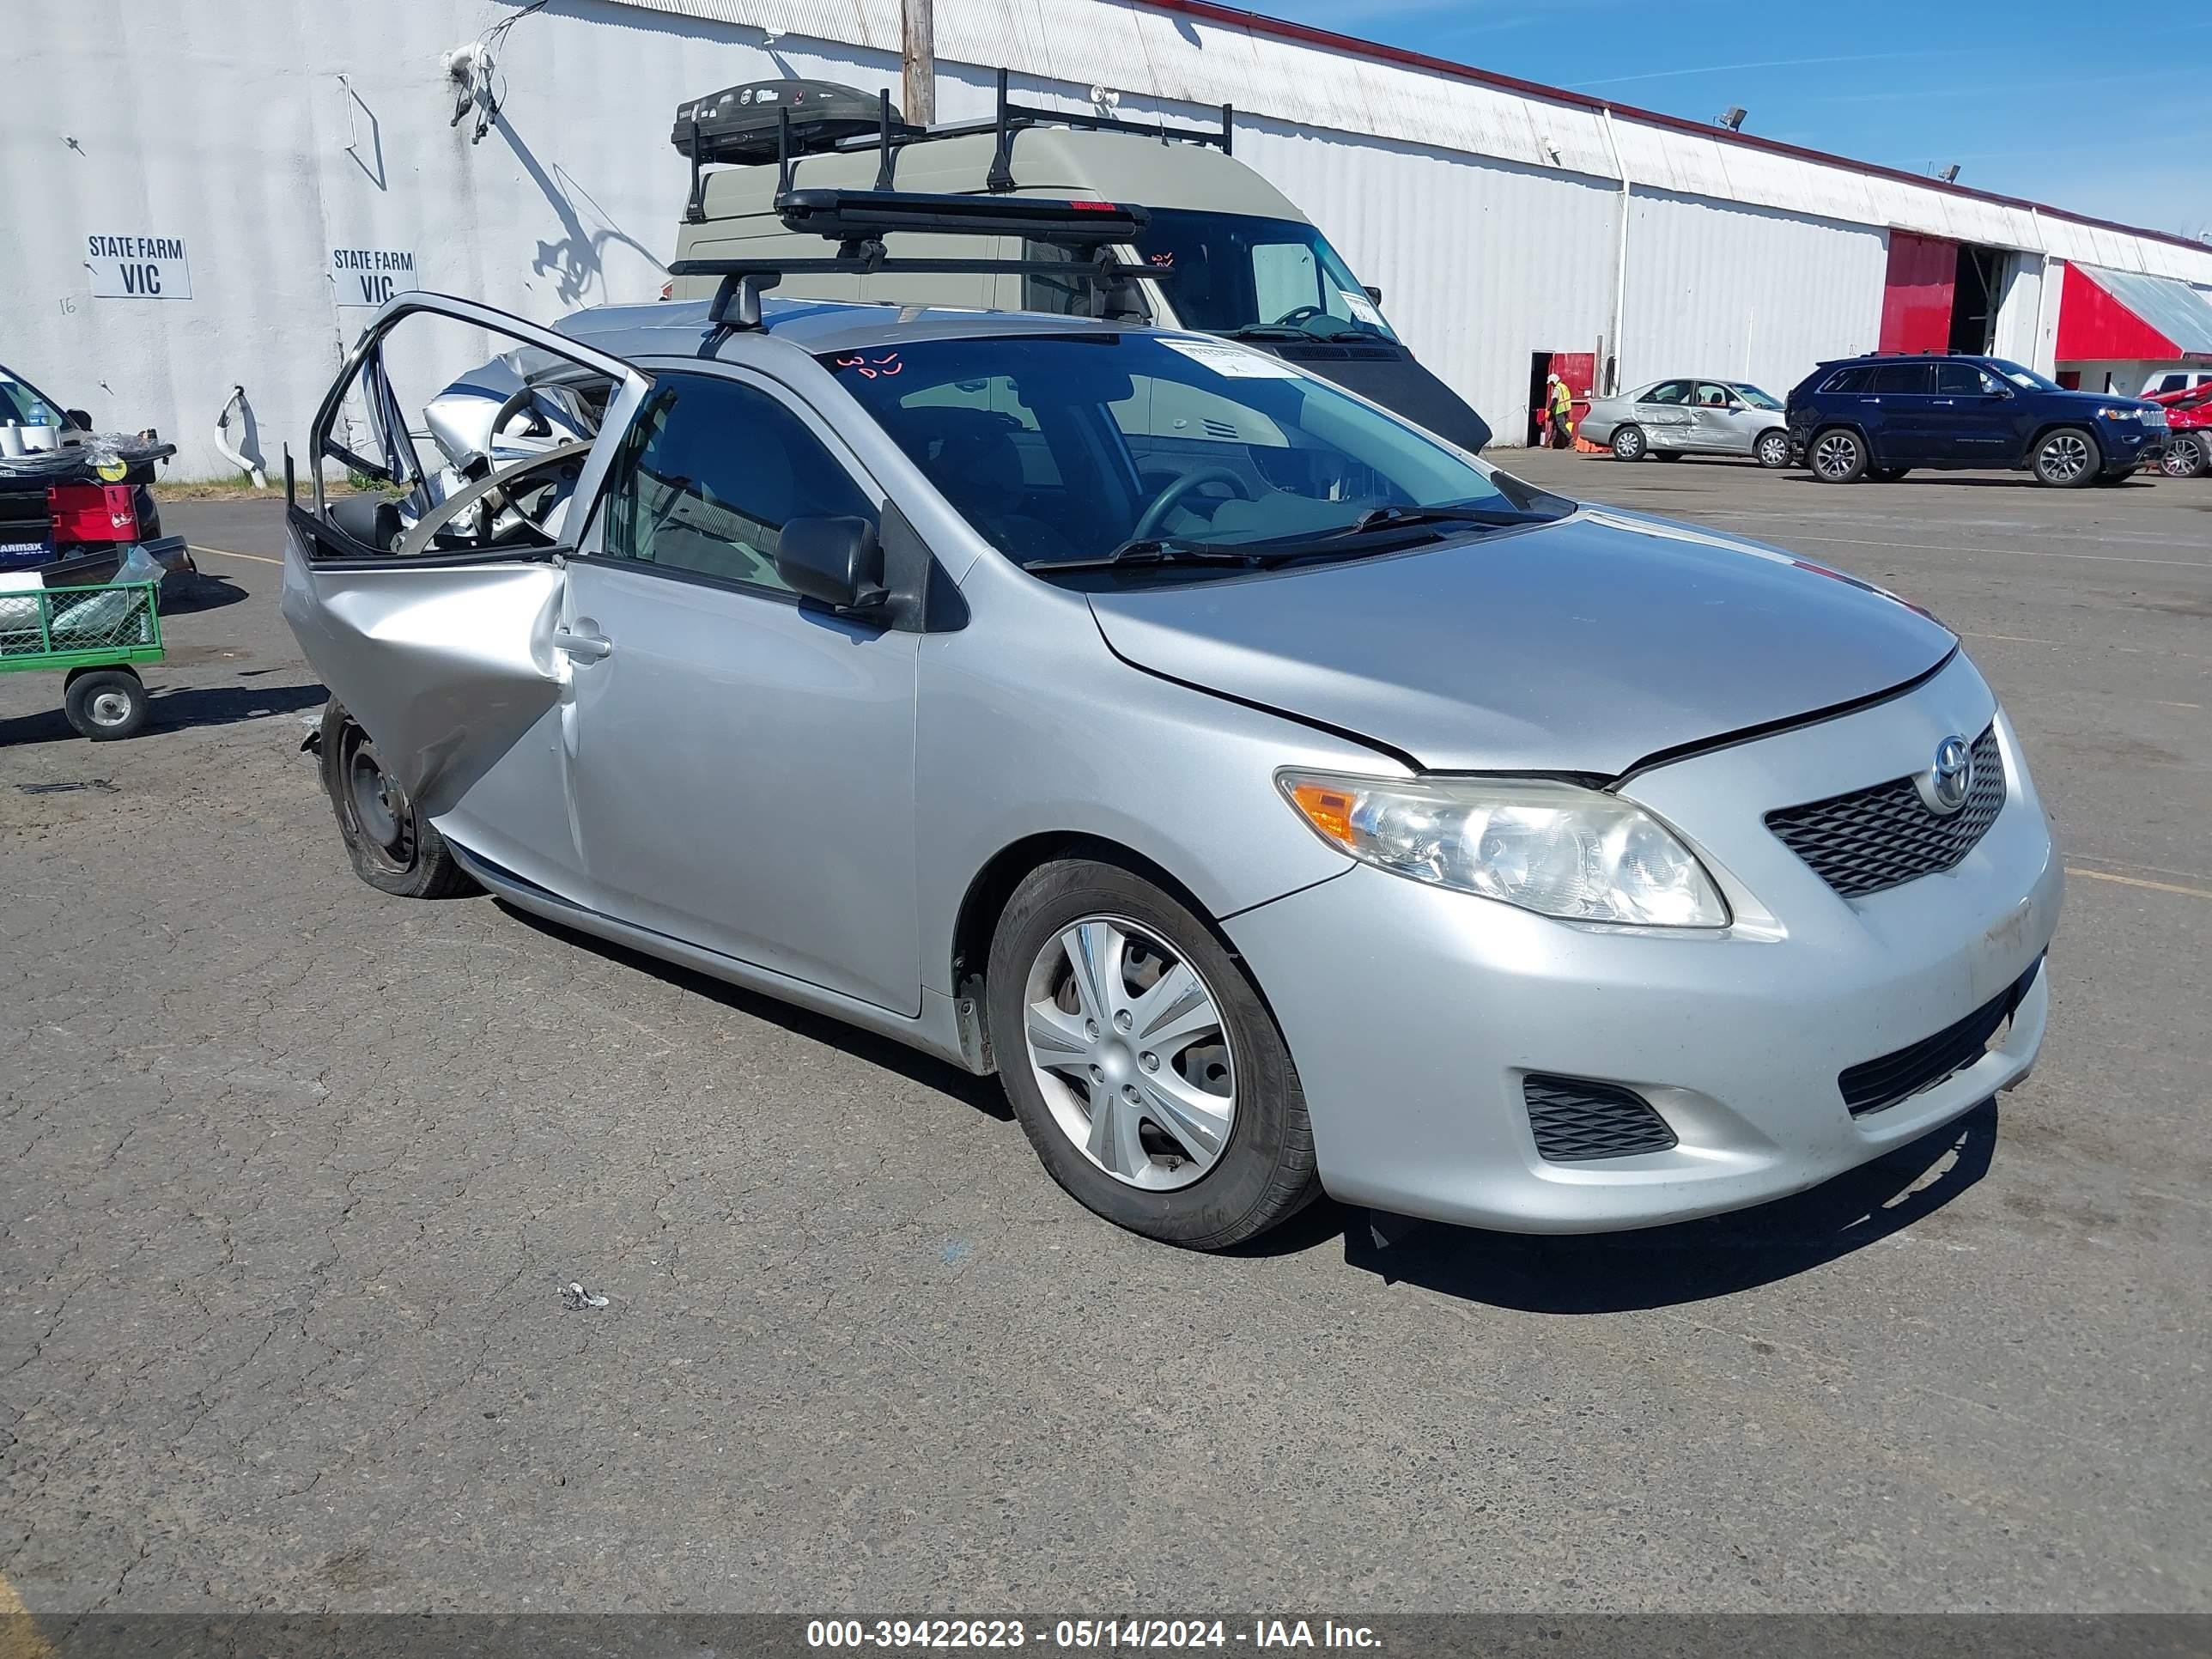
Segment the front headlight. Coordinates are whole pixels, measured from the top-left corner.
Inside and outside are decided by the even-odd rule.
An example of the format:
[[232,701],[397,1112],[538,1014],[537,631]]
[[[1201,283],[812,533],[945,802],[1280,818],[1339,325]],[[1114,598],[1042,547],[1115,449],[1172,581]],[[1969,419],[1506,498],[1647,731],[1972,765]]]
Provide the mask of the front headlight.
[[2142,418],[2142,411],[2134,408],[2110,406],[2099,407],[2096,412],[2097,417],[2103,420],[2113,422],[2136,422]]
[[1319,836],[1350,856],[1410,878],[1498,900],[1554,918],[1628,924],[1708,928],[1729,925],[1728,907],[1700,862],[1663,824],[1638,806],[1616,796],[1550,781],[1507,779],[1389,780],[1285,770],[1276,780],[1286,799]]

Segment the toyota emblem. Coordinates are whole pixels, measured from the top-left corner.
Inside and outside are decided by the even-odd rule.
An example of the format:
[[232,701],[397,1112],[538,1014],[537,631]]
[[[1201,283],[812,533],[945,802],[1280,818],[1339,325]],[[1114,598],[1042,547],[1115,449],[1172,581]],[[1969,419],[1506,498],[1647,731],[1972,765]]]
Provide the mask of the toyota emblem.
[[1917,781],[1923,799],[1932,811],[1943,815],[1954,814],[1965,805],[1972,787],[1973,769],[1972,749],[1964,738],[1954,733],[1943,738],[1937,745],[1932,764]]

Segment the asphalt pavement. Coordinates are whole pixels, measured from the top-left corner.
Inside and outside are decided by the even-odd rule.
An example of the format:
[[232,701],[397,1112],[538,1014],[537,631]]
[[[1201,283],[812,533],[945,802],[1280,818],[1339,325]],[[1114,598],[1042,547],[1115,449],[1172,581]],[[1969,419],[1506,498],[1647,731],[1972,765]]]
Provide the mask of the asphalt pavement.
[[[1555,488],[1749,533],[1896,588],[1957,629],[2011,709],[2072,869],[2045,1060],[2028,1085],[1943,1136],[1796,1200],[1730,1218],[1584,1242],[1431,1229],[1377,1250],[1358,1217],[1325,1204],[1249,1255],[1200,1258],[1115,1231],[1051,1185],[990,1085],[817,1018],[553,930],[489,900],[391,900],[353,878],[300,737],[324,696],[277,617],[279,511],[271,502],[167,507],[210,575],[173,614],[148,735],[93,746],[62,721],[58,678],[0,675],[0,1596],[58,1620],[93,1608],[1177,1612],[1507,1609],[2191,1609],[2212,1607],[2212,1509],[2203,1430],[2212,1325],[2207,945],[2212,914],[2212,480],[2056,493],[1993,474],[1837,488],[1735,465],[1504,457]],[[567,1307],[572,1281],[608,1301]]]

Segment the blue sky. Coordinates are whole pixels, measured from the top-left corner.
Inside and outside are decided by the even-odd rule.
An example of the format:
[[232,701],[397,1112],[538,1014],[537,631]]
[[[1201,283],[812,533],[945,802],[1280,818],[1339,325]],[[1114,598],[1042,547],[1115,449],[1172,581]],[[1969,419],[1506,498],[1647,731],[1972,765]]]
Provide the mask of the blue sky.
[[1747,0],[1230,0],[1250,9],[1682,117],[1707,121],[1732,104],[1747,108],[1746,131],[1918,173],[1959,162],[1960,183],[2130,223],[2191,234],[2212,232],[2212,6],[2168,6],[2125,12],[2075,0],[1861,0],[1846,6],[1753,5]]

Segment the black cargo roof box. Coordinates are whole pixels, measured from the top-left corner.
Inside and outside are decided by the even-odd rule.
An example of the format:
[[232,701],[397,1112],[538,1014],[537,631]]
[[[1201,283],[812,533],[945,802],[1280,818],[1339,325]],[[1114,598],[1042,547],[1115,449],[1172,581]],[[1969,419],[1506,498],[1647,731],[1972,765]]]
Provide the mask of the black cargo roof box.
[[[833,148],[840,140],[877,131],[883,112],[878,96],[830,82],[785,78],[734,86],[678,105],[672,133],[674,148],[696,161],[755,165],[779,160],[779,127],[784,111],[789,113],[791,153],[812,154]],[[910,131],[893,106],[888,115],[895,134]]]

